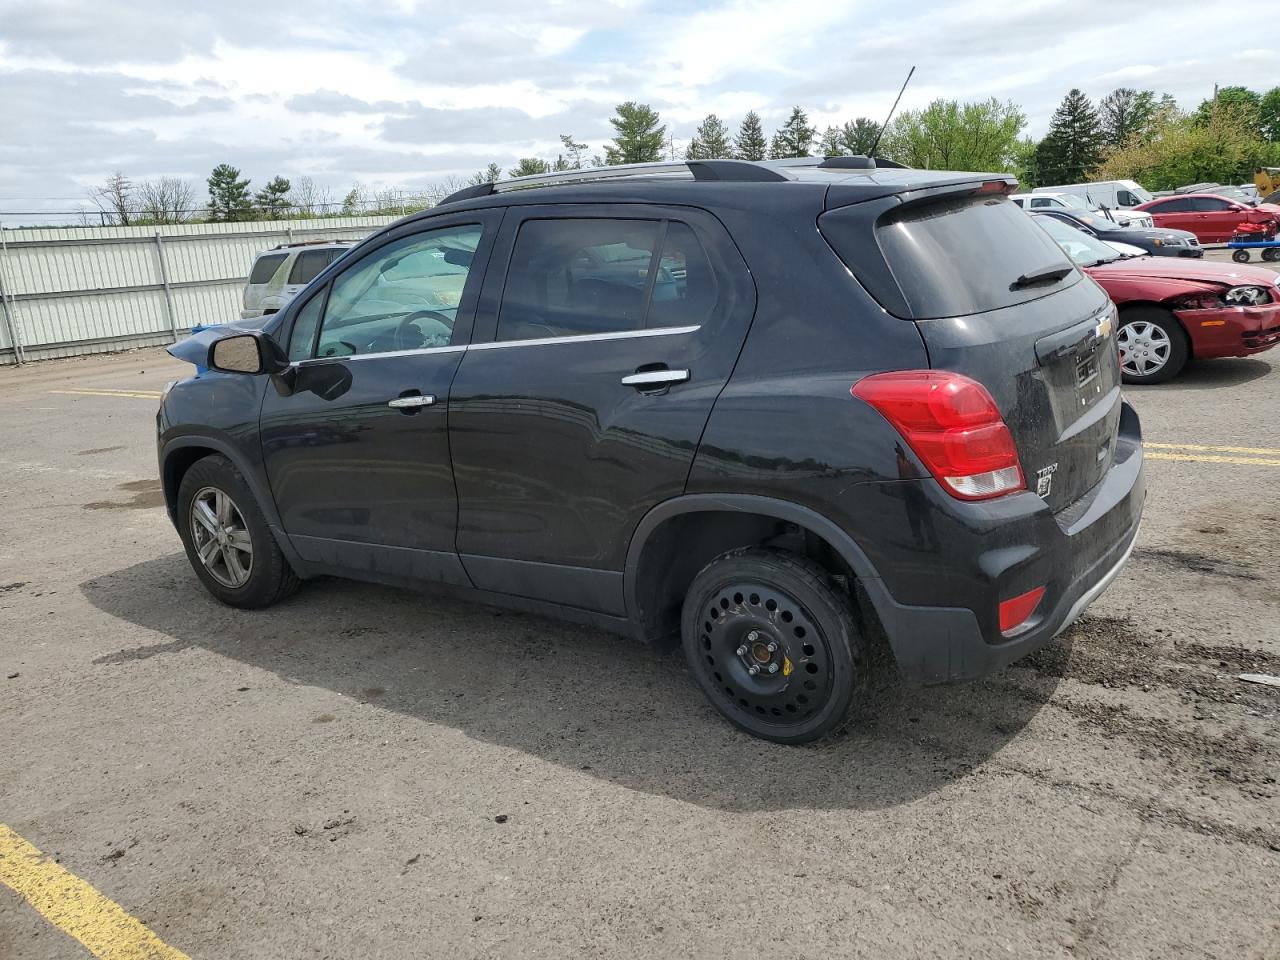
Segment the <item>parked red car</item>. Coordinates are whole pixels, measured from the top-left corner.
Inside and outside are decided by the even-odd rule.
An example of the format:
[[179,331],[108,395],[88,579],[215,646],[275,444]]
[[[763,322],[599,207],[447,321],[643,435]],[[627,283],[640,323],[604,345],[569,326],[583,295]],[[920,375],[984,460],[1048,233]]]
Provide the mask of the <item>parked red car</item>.
[[1268,221],[1280,221],[1280,206],[1263,202],[1256,207],[1231,199],[1207,193],[1182,195],[1153,199],[1133,209],[1150,213],[1155,226],[1161,228],[1186,230],[1195,234],[1201,243],[1228,241],[1238,223],[1264,223]]
[[1175,377],[1192,357],[1199,359],[1242,356],[1264,351],[1280,343],[1280,275],[1265,268],[1177,258],[1121,255],[1107,244],[1049,216],[1034,218],[1081,268],[1103,287],[1119,309],[1118,341],[1123,381],[1135,384],[1156,384]]

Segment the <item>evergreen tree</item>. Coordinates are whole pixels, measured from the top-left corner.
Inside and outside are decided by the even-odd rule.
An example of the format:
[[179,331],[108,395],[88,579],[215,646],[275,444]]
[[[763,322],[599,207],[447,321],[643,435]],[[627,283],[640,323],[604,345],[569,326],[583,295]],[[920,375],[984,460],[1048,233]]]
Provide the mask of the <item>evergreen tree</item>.
[[693,138],[686,147],[685,159],[689,160],[730,158],[733,153],[728,129],[715,114],[710,114],[700,124]]
[[842,153],[849,155],[869,155],[881,132],[881,125],[877,122],[865,117],[859,117],[854,120],[845,123],[841,129]]
[[492,183],[501,179],[503,171],[496,163],[490,162],[484,171],[479,171],[470,178],[467,182],[469,186],[477,186],[486,183]]
[[816,128],[810,126],[808,116],[800,107],[796,106],[785,124],[775,133],[771,143],[770,152],[771,158],[778,159],[808,157],[817,133]]
[[207,181],[210,199],[208,205],[210,222],[230,222],[250,219],[252,215],[252,205],[249,189],[250,179],[240,179],[240,171],[229,164],[223,163],[215,167]]
[[1103,140],[1102,125],[1090,100],[1078,89],[1072,88],[1054,113],[1048,133],[1038,146],[1035,157],[1039,178],[1043,184],[1051,185],[1085,181],[1088,173],[1100,163]]
[[821,136],[818,147],[818,153],[822,156],[842,156],[844,152],[842,134],[840,128],[833,126],[828,126]]
[[286,213],[289,206],[290,181],[284,177],[276,176],[254,195],[254,204],[261,215],[268,219],[278,219]]
[[662,161],[667,144],[666,127],[661,123],[658,114],[648,105],[628,101],[617,106],[615,115],[610,121],[615,130],[614,144],[605,146],[606,164],[613,165]]
[[508,177],[520,177],[551,173],[551,164],[544,160],[537,158],[521,158],[516,166],[508,171]]
[[766,156],[767,146],[759,116],[753,111],[749,111],[744,118],[734,141],[734,157],[738,159],[755,161],[764,160]]
[[1106,143],[1115,146],[1123,145],[1132,137],[1142,135],[1150,128],[1155,113],[1155,96],[1151,90],[1138,91],[1132,88],[1121,87],[1115,90],[1100,101],[1098,111]]
[[556,171],[574,170],[581,169],[583,165],[583,153],[587,148],[587,144],[574,141],[572,135],[560,134],[559,138],[564,152],[557,155],[557,159],[552,163],[552,169]]

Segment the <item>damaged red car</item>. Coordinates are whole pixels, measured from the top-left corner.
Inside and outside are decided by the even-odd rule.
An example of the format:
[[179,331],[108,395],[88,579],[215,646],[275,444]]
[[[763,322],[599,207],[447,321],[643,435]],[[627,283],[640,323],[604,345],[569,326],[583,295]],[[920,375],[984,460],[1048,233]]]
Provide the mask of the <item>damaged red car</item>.
[[1108,244],[1050,217],[1035,216],[1036,220],[1079,266],[1104,288],[1119,310],[1118,341],[1123,380],[1132,384],[1157,384],[1178,376],[1189,360],[1247,356],[1267,350],[1280,343],[1280,275],[1266,268],[1194,260],[1121,254]]

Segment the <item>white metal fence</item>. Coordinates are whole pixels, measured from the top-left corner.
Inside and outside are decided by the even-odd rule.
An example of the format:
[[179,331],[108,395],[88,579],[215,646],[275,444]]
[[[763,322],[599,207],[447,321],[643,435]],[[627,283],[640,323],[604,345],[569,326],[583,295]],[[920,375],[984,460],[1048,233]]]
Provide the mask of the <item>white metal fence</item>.
[[85,227],[0,230],[0,364],[101,352],[173,342],[193,326],[238,319],[243,288],[256,253],[275,244],[304,240],[362,238],[396,218],[369,216],[310,220],[177,225],[158,227]]

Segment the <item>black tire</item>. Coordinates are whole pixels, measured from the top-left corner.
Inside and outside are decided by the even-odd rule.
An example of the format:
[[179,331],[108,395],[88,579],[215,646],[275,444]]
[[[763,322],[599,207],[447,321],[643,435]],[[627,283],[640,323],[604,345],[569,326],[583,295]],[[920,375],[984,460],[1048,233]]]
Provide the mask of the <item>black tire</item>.
[[[730,722],[754,736],[782,744],[798,744],[841,735],[869,699],[869,644],[854,620],[848,597],[834,587],[827,572],[814,562],[793,554],[759,548],[743,548],[724,554],[700,570],[688,589],[682,612],[682,643],[690,669],[705,695]],[[752,664],[760,671],[751,675]]]
[[1263,249],[1261,256],[1264,261],[1273,262],[1280,260],[1280,247],[1269,247]]
[[[278,602],[295,591],[300,582],[281,551],[250,489],[241,474],[229,460],[219,455],[211,455],[198,461],[189,468],[180,484],[177,500],[178,529],[189,560],[197,576],[212,595],[227,605],[248,609],[264,608]],[[196,497],[207,505],[219,494],[229,498],[231,505],[223,543],[228,549],[242,531],[248,535],[251,552],[238,551],[234,564],[226,558],[226,552],[216,543],[217,538],[204,523],[194,516]],[[215,546],[210,566],[201,560],[197,538],[201,538],[205,547]],[[245,575],[244,581],[236,584],[239,572]]]
[[[1135,307],[1120,313],[1117,337],[1121,352],[1122,379],[1127,384],[1148,385],[1166,382],[1180,374],[1190,357],[1189,341],[1186,333],[1176,318],[1170,312],[1158,307]],[[1141,372],[1140,365],[1147,361],[1141,354],[1145,349],[1152,356],[1160,356],[1163,349],[1163,364],[1148,372]],[[1146,324],[1158,329],[1159,334],[1138,336],[1147,329]],[[1126,347],[1130,343],[1137,356],[1130,360]],[[1168,346],[1151,346],[1159,343],[1161,333]]]
[[[1248,250],[1244,249],[1236,249],[1232,254],[1232,259],[1237,263],[1246,263],[1250,261],[1250,254]],[[1264,251],[1263,256],[1266,260],[1266,251]]]

